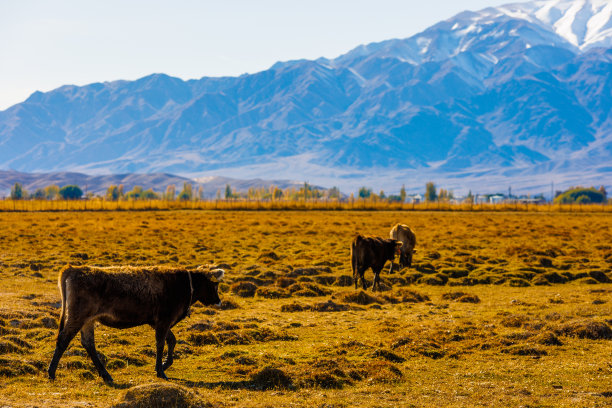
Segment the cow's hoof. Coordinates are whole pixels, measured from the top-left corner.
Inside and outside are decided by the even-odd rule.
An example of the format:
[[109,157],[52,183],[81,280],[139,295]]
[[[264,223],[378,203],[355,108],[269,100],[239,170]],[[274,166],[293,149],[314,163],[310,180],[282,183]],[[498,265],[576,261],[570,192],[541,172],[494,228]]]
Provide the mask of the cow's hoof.
[[106,375],[102,377],[104,382],[108,384],[112,384],[114,382],[113,378],[109,375]]
[[168,380],[168,378],[165,374],[164,372],[158,372],[157,375],[157,377],[165,380]]
[[55,374],[53,373],[48,373],[48,376],[49,380],[54,381],[55,379]]

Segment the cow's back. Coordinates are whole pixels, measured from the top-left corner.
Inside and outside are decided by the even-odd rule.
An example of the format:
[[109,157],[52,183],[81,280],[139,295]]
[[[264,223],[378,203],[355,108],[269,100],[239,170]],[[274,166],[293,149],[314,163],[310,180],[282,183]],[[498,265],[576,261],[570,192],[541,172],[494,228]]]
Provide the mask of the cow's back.
[[403,224],[397,224],[390,230],[390,238],[399,241],[403,242],[403,249],[413,249],[416,245],[416,237],[413,231],[407,225]]
[[178,293],[188,293],[189,287],[182,288],[178,283],[177,273],[170,269],[150,268],[118,267],[99,268],[83,266],[84,267],[68,267],[63,271],[60,279],[65,279],[68,301],[74,305],[82,305],[90,310],[81,311],[93,316],[100,315],[108,316],[105,324],[115,327],[111,321],[125,321],[127,327],[137,323],[152,323],[160,314],[162,307],[171,309],[176,300],[172,299]]
[[370,266],[374,264],[380,263],[382,259],[385,259],[385,244],[383,239],[378,237],[369,237],[359,236],[355,238],[354,245],[354,251],[360,265],[366,265]]

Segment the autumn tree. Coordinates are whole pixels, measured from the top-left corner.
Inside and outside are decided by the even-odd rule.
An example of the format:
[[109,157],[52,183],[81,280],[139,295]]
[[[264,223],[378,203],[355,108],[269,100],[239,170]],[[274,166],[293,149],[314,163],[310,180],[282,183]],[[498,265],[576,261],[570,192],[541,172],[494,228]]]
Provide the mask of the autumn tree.
[[83,192],[79,186],[75,185],[69,185],[62,187],[59,191],[59,195],[65,200],[74,200],[79,199],[83,196]]
[[433,202],[437,200],[436,185],[432,182],[427,182],[426,184],[425,199],[428,202]]
[[167,186],[166,192],[164,196],[164,199],[169,201],[173,201],[175,198],[176,192],[176,188],[174,184],[172,184]]
[[25,198],[27,193],[26,192],[21,183],[15,183],[13,187],[11,189],[10,195],[11,199],[16,200],[20,200]]

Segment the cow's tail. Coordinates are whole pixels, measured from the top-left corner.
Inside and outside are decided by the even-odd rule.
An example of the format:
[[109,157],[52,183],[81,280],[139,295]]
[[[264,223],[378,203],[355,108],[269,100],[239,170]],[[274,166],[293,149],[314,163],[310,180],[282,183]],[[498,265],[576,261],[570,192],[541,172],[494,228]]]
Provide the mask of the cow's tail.
[[59,275],[58,281],[58,285],[60,290],[61,298],[61,313],[59,322],[59,326],[58,335],[63,330],[66,313],[66,282],[67,278],[66,269],[70,267],[69,265],[61,271]]
[[358,235],[353,241],[351,247],[351,263],[354,280],[358,278],[357,274],[358,268],[358,259],[357,248],[358,244],[361,239],[361,235]]

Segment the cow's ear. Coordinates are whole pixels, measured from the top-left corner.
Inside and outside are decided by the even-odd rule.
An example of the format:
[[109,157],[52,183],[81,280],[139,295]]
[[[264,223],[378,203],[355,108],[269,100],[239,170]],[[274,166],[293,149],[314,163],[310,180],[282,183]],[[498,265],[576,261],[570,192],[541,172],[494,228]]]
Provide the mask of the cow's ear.
[[209,273],[210,277],[215,279],[218,281],[222,281],[225,274],[225,272],[223,269],[217,268],[218,269],[211,270]]

